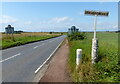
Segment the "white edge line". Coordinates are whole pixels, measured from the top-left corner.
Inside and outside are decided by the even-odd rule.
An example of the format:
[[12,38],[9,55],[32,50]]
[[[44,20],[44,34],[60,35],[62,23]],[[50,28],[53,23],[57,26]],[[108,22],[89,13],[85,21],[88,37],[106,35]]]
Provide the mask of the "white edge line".
[[35,74],[42,68],[45,63],[46,65],[46,63],[56,51],[62,43],[64,40],[63,38],[63,40],[52,53],[43,63],[43,64],[39,66],[39,68],[35,70]]
[[0,61],[0,63],[6,61],[15,57],[16,57],[22,53],[19,53],[15,55],[5,59]]

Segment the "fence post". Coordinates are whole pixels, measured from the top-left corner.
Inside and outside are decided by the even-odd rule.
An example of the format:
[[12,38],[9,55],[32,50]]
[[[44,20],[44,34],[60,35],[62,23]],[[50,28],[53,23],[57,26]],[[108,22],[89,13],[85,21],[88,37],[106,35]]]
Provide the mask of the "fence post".
[[76,54],[76,69],[77,69],[80,63],[80,59],[82,56],[82,49],[77,49]]

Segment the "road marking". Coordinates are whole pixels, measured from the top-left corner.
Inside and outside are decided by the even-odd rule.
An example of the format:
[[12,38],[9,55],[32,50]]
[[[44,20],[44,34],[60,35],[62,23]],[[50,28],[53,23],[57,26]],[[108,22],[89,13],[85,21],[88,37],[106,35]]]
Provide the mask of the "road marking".
[[34,48],[34,49],[40,46],[36,46],[32,48]]
[[64,38],[62,41],[56,48],[50,55],[43,63],[43,64],[38,67],[35,71],[35,74],[39,72],[38,71],[42,68],[45,63],[46,65],[46,63],[56,51],[62,43],[64,40]]
[[51,42],[55,41],[53,40],[49,41]]
[[40,45],[40,46],[44,45],[44,43]]
[[44,45],[44,43],[38,46],[33,47],[34,49],[39,47],[43,45]]
[[5,59],[0,61],[0,63],[8,60],[18,56],[22,54],[20,53],[19,53],[15,55]]

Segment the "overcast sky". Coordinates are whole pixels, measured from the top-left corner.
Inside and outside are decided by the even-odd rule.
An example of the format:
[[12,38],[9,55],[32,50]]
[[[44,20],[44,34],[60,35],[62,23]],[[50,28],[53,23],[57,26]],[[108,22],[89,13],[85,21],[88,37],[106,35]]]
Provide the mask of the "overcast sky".
[[118,3],[116,2],[3,2],[2,5],[2,15],[0,15],[0,24],[2,24],[1,30],[0,31],[4,31],[4,28],[9,24],[11,24],[14,28],[15,26],[15,30],[19,30],[35,32],[44,32],[55,31],[59,32],[68,31],[68,27],[69,28],[74,25],[82,31],[91,31],[93,30],[94,16],[92,16],[84,15],[84,11],[87,10],[107,11],[109,12],[109,16],[107,17],[100,17],[99,15],[97,22],[97,31],[104,31],[118,30]]

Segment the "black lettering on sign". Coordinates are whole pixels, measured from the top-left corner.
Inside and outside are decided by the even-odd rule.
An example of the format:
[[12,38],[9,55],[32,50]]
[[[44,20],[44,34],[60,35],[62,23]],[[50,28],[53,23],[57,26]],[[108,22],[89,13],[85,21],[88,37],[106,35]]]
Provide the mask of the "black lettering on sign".
[[108,16],[109,14],[109,12],[102,12],[98,11],[100,12],[96,11],[86,11],[85,9],[85,14],[89,15],[93,15],[102,16]]

